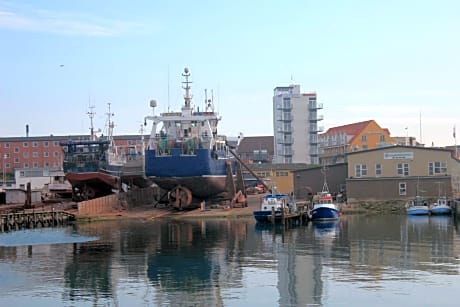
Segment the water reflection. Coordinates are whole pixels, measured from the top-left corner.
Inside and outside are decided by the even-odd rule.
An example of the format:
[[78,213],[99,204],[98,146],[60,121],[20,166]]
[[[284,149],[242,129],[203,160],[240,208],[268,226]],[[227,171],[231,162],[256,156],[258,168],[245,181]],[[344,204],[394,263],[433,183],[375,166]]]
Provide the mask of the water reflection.
[[[273,305],[290,306],[350,304],[355,305],[379,305],[380,301],[375,302],[375,295],[380,294],[382,304],[397,302],[403,304],[427,303],[426,299],[417,299],[433,286],[433,280],[442,287],[441,291],[445,297],[431,300],[439,304],[448,303],[449,293],[459,281],[459,237],[456,223],[451,217],[361,216],[345,216],[337,221],[316,223],[290,228],[257,225],[252,219],[177,221],[173,220],[151,221],[119,221],[77,225],[66,231],[84,238],[99,238],[95,241],[79,242],[70,240],[41,245],[30,245],[22,240],[19,232],[15,247],[0,247],[0,305],[18,305],[33,301],[35,306],[48,306],[59,301],[61,305],[84,306],[89,304],[113,306],[138,305],[150,306],[163,305],[211,305],[222,306]],[[50,237],[56,229],[50,229]]]

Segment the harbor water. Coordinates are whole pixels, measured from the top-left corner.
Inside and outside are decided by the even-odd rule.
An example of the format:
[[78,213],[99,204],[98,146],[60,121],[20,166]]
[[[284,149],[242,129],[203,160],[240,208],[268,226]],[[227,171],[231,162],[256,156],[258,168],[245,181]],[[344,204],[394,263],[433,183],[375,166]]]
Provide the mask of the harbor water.
[[288,229],[256,224],[252,218],[217,219],[181,221],[171,219],[108,221],[57,228],[46,228],[0,233],[0,306],[93,306],[460,306],[460,233],[456,220],[450,217],[409,217],[402,215],[370,216],[353,215],[341,217],[339,221],[328,223],[313,223]]

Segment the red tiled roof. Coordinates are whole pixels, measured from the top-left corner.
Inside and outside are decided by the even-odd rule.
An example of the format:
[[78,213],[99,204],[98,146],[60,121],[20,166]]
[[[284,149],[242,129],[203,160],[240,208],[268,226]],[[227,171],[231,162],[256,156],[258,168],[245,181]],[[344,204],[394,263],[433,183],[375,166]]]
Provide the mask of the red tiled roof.
[[353,136],[357,135],[367,127],[373,120],[369,120],[367,121],[366,121],[340,126],[330,128],[322,135],[334,135],[340,133],[345,133],[348,135]]

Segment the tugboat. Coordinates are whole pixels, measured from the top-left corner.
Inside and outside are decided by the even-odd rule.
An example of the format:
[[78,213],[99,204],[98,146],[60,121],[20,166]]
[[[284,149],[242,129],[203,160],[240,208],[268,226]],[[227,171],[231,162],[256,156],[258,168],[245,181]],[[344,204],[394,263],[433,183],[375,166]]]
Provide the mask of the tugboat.
[[143,179],[143,158],[142,149],[137,149],[133,147],[123,150],[119,150],[115,144],[113,138],[113,132],[114,124],[111,120],[110,105],[109,103],[108,124],[108,133],[106,137],[97,137],[94,133],[93,122],[94,112],[88,112],[91,122],[91,134],[89,140],[71,140],[59,143],[64,152],[63,167],[66,180],[69,181],[72,187],[72,196],[73,200],[78,201],[86,200],[108,195],[121,188],[123,182],[135,182],[141,185],[145,183]]
[[226,137],[217,134],[217,127],[221,117],[215,112],[212,99],[208,100],[205,93],[205,108],[201,111],[192,106],[190,73],[186,67],[183,73],[184,104],[179,112],[165,112],[155,116],[156,101],[151,99],[150,104],[153,110],[153,115],[145,117],[143,124],[147,125],[147,120],[153,121],[152,129],[145,156],[145,175],[166,192],[168,204],[178,210],[194,208],[203,201],[222,201],[234,199],[235,194],[243,190],[242,177],[238,175],[239,166],[231,150],[227,145]]

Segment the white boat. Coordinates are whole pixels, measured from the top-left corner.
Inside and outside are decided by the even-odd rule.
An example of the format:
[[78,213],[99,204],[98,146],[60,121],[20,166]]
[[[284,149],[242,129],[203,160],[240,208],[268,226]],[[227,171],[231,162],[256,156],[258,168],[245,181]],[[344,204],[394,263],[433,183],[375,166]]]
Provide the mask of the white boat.
[[275,214],[275,222],[280,221],[281,219],[283,210],[288,213],[292,213],[297,211],[296,201],[287,194],[281,193],[272,193],[263,196],[261,201],[260,210],[253,211],[253,215],[257,222],[271,222],[273,213]]
[[430,210],[428,205],[424,198],[420,196],[416,196],[415,199],[412,199],[407,202],[405,206],[406,208],[406,213],[409,215],[428,215],[430,214]]
[[451,214],[452,210],[450,203],[450,201],[446,198],[448,197],[440,197],[432,204],[431,204],[429,209],[431,214],[434,215],[447,215]]

